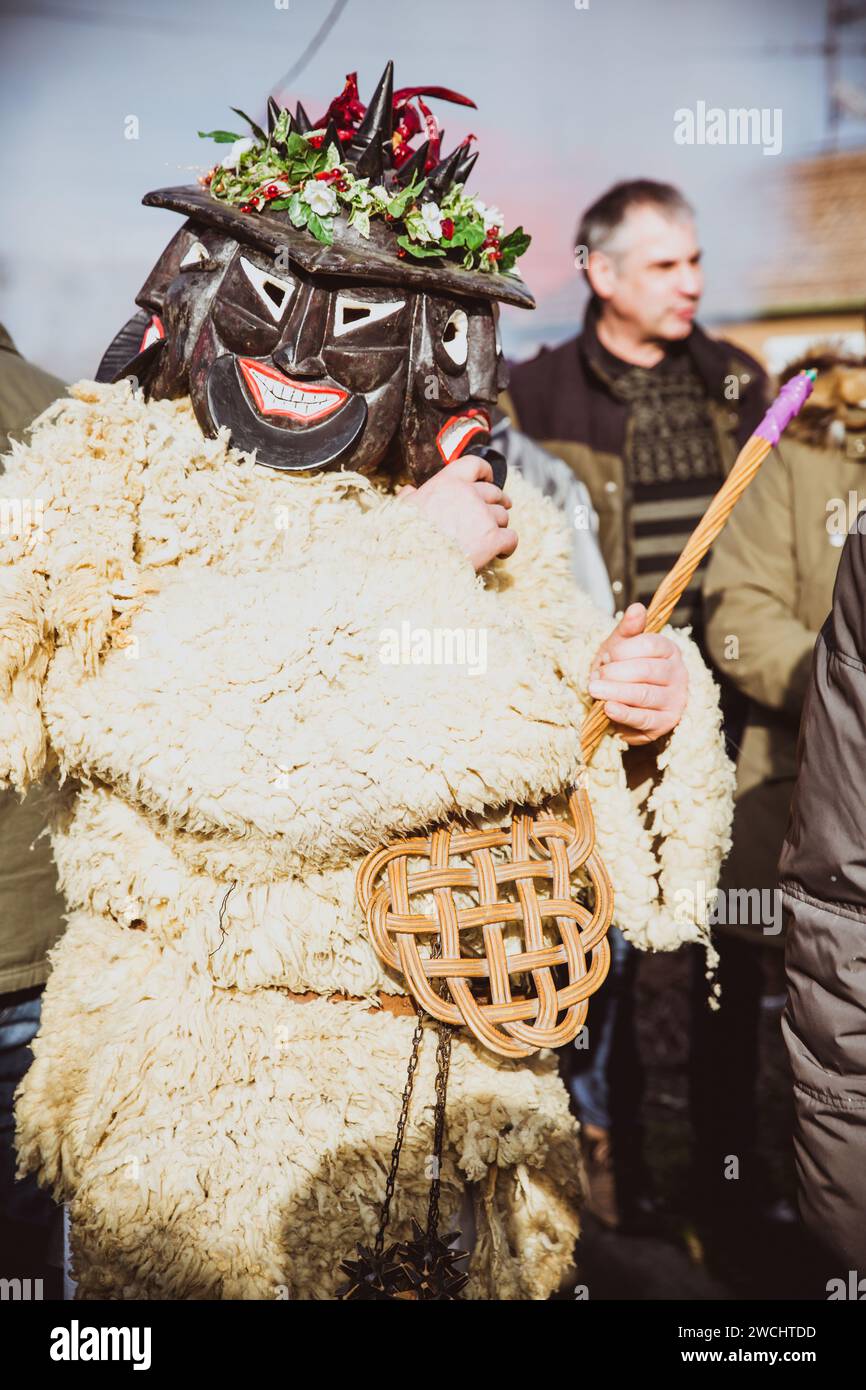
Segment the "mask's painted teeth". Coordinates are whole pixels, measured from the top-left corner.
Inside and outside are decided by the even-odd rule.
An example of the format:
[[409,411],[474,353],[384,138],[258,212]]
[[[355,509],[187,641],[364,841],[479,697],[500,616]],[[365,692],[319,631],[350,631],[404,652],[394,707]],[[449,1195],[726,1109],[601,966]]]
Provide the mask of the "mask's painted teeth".
[[490,424],[488,415],[483,410],[471,410],[460,415],[449,418],[438,433],[436,442],[440,453],[446,464],[453,461],[462,454],[469,442],[476,434],[489,432]]
[[267,364],[252,359],[238,358],[238,364],[259,412],[264,415],[279,415],[305,422],[321,419],[338,409],[348,398],[348,392],[336,387],[313,387],[292,379]]

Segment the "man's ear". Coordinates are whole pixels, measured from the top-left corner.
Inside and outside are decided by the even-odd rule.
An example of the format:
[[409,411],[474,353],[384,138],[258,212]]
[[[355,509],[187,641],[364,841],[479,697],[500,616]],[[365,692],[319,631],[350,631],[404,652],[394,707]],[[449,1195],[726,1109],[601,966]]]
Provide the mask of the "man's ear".
[[596,296],[605,300],[611,298],[615,287],[616,274],[613,262],[610,257],[603,252],[596,250],[590,253],[587,261],[586,272],[589,283]]

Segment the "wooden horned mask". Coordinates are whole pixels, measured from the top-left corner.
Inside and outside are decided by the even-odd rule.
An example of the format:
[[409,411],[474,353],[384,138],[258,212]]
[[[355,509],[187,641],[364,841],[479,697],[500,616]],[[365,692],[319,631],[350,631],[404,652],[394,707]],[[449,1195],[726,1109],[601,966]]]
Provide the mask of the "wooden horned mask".
[[468,448],[487,442],[492,407],[508,379],[497,332],[500,301],[531,308],[534,301],[517,275],[497,269],[495,256],[510,266],[517,251],[484,224],[484,205],[466,199],[464,181],[475,160],[466,143],[439,160],[439,135],[410,151],[414,88],[394,93],[389,63],[368,108],[359,105],[353,74],[317,129],[299,106],[294,117],[270,100],[268,134],[254,123],[233,168],[217,165],[199,186],[168,188],[146,195],[145,204],[184,213],[188,219],[161,256],[137,297],[139,311],[112,341],[97,374],[103,381],[131,375],[155,399],[189,394],[201,428],[210,438],[226,426],[236,447],[251,451],[264,466],[293,473],[343,466],[362,472],[385,466],[419,484]]

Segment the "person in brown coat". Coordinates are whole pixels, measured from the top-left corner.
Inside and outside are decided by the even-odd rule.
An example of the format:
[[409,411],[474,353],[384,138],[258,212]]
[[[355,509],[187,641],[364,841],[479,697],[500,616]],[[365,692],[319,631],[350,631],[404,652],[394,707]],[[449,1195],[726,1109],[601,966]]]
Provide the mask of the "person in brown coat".
[[[810,364],[819,372],[812,396],[739,503],[712,553],[704,584],[706,639],[711,659],[752,702],[737,759],[737,789],[732,851],[723,869],[715,935],[720,953],[721,1008],[696,1020],[692,1059],[692,1106],[708,1205],[729,1212],[731,1200],[772,1212],[773,1203],[756,1155],[756,1083],[759,1070],[759,1010],[767,979],[781,974],[783,912],[778,892],[778,867],[795,783],[797,736],[817,635],[831,607],[834,581],[849,528],[866,501],[866,363],[827,352],[812,352],[787,368],[785,381]],[[731,1154],[740,1160],[740,1182],[728,1181],[725,1164]]]

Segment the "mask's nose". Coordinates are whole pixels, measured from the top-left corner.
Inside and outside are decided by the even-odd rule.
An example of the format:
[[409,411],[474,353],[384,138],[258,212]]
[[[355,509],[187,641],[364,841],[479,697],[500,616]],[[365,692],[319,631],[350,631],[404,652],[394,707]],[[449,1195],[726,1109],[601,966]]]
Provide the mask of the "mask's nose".
[[299,378],[314,378],[323,376],[327,374],[323,359],[319,355],[301,356],[300,345],[283,345],[272,353],[273,361],[287,374]]
[[327,370],[321,355],[328,321],[329,296],[321,290],[309,289],[306,294],[300,294],[288,322],[283,340],[272,354],[272,358],[279,368],[290,375],[301,378],[313,378],[327,375]]

